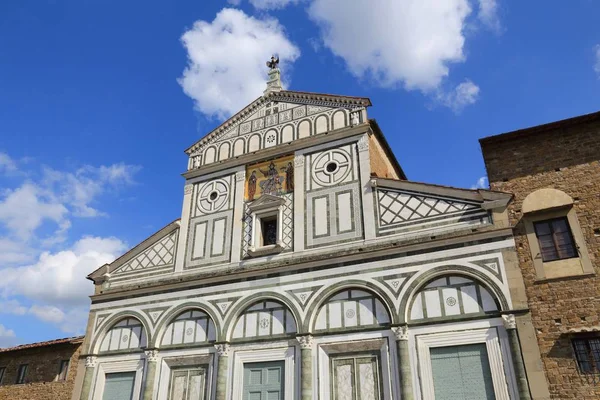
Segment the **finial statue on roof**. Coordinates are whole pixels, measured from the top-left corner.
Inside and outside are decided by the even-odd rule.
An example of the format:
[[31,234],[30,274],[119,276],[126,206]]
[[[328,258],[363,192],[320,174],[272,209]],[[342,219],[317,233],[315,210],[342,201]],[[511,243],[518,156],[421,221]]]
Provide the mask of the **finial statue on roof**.
[[269,78],[267,82],[267,87],[264,92],[264,95],[267,95],[272,92],[278,92],[283,90],[281,80],[280,71],[278,67],[279,61],[279,56],[272,55],[271,59],[265,63],[269,69],[268,74]]
[[266,62],[267,67],[268,67],[272,70],[278,68],[279,61],[279,57],[277,57],[274,55],[272,55],[270,60]]

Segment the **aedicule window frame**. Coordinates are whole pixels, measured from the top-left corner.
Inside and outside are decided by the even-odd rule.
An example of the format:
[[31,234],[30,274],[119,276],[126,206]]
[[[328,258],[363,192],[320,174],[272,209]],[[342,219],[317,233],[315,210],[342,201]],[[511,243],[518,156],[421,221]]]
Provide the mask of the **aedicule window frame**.
[[[249,205],[249,211],[251,212],[252,222],[251,238],[248,253],[251,257],[256,257],[260,256],[280,253],[283,249],[282,241],[283,233],[283,207],[285,199],[275,196],[263,195],[260,199]],[[277,226],[277,234],[275,244],[265,245],[263,239],[263,220],[267,218],[275,218]]]

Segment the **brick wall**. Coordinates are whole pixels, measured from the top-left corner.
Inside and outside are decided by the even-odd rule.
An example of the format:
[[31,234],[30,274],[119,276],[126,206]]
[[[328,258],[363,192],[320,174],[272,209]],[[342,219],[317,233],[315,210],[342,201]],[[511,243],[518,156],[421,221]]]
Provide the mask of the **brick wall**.
[[[6,367],[6,371],[0,387],[0,400],[70,400],[72,393],[78,365],[78,360],[81,344],[73,344],[65,343],[5,352],[0,352],[0,367]],[[61,360],[71,360],[66,381],[55,381],[60,365]],[[19,364],[29,364],[24,384],[15,384]]]
[[[508,134],[502,139],[483,139],[481,143],[491,188],[513,193],[516,198],[509,208],[509,218],[513,226],[518,253],[533,321],[552,398],[563,399],[600,399],[600,383],[594,383],[587,377],[579,374],[574,357],[568,330],[574,328],[599,326],[600,301],[600,236],[593,231],[600,228],[600,113],[597,118],[587,118],[582,122],[574,124],[559,123],[549,129],[539,129],[532,134]],[[553,188],[565,192],[574,199],[574,205],[591,261],[596,275],[544,281],[537,281],[529,246],[524,230],[521,210],[522,202],[529,193],[542,188]]]

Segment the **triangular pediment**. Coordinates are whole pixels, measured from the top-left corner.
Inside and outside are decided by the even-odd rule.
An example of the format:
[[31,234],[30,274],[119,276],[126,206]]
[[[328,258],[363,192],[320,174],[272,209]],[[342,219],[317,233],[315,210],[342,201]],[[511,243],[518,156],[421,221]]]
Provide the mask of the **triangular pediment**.
[[260,198],[252,202],[248,206],[249,212],[271,208],[277,208],[285,203],[285,199],[281,197],[268,194],[263,194]]
[[191,169],[244,154],[309,136],[348,126],[353,122],[366,122],[366,115],[351,116],[353,111],[362,110],[371,105],[371,101],[367,98],[289,91],[278,91],[262,96],[233,116],[185,151],[194,158],[190,164]]

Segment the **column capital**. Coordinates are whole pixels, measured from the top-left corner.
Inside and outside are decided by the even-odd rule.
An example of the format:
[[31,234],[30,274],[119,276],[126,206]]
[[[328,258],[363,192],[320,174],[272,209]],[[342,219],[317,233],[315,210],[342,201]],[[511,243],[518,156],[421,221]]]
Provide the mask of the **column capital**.
[[365,133],[357,143],[359,153],[360,152],[369,150],[369,146],[368,135],[366,134]]
[[218,353],[220,357],[225,357],[229,355],[230,347],[229,343],[222,343],[220,344],[215,344],[214,346]]
[[193,185],[191,184],[186,184],[184,187],[184,195],[188,195],[192,194],[193,190]]
[[408,328],[405,324],[401,326],[393,327],[391,329],[397,341],[408,341],[409,337]]
[[303,155],[296,155],[294,158],[294,166],[297,167],[303,167],[304,165],[305,160],[305,156]]
[[305,335],[303,336],[297,336],[296,338],[302,350],[303,349],[312,349],[313,345],[313,336],[311,335]]
[[505,329],[509,330],[512,329],[516,329],[516,320],[514,314],[505,314],[503,315],[502,316],[503,322]]
[[246,178],[246,172],[247,171],[243,170],[235,173],[235,178],[237,182],[243,182]]
[[91,356],[87,356],[86,359],[85,364],[86,368],[92,368],[96,367],[97,363],[97,357],[92,355]]
[[150,362],[156,362],[158,357],[158,350],[154,349],[149,349],[151,350],[145,350],[144,352],[146,356],[147,361]]

